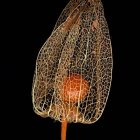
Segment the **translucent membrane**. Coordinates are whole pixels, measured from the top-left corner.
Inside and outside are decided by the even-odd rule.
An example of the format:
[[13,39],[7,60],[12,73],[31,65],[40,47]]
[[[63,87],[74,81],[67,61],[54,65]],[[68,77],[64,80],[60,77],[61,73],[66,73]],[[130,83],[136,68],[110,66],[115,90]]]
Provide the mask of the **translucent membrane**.
[[57,22],[51,35],[47,40],[40,50],[36,61],[36,65],[33,82],[32,93],[33,107],[35,112],[39,115],[43,117],[50,117],[61,122],[65,122],[65,127],[67,122],[78,122],[82,123],[87,124],[93,123],[98,120],[101,115],[102,114],[106,104],[111,84],[113,63],[112,56],[111,44],[109,32],[106,20],[104,14],[103,6],[100,0],[70,0],[70,1],[61,14]]

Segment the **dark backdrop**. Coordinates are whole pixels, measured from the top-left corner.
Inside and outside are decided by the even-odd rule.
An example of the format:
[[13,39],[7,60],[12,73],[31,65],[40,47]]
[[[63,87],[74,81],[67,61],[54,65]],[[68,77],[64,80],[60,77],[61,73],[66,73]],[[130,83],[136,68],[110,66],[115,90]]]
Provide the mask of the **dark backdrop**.
[[[44,119],[34,113],[32,107],[32,98],[31,96],[32,80],[35,67],[35,63],[37,55],[41,47],[51,33],[58,17],[65,6],[69,0],[58,0],[54,1],[50,0],[34,2],[30,2],[26,1],[11,2],[5,3],[5,7],[3,10],[4,15],[3,16],[4,20],[2,28],[4,29],[4,34],[3,34],[6,38],[3,45],[3,49],[1,52],[3,68],[2,67],[3,73],[0,74],[5,85],[2,93],[6,96],[0,99],[4,102],[2,108],[2,115],[4,119],[4,125],[3,129],[8,133],[5,136],[11,135],[9,137],[21,139],[22,138],[27,139],[31,136],[32,139],[60,140],[60,133],[61,127],[60,123],[53,120],[49,118]],[[102,116],[95,124],[86,125],[82,124],[69,124],[68,127],[67,140],[76,140],[85,139],[87,140],[102,139],[100,138],[107,139],[111,138],[112,139],[123,132],[119,128],[116,132],[116,128],[119,124],[120,128],[124,125],[118,121],[121,117],[119,108],[121,100],[115,99],[119,95],[123,95],[124,91],[123,84],[126,74],[126,72],[120,71],[126,65],[122,62],[126,60],[122,57],[123,50],[115,39],[114,29],[114,24],[117,17],[114,16],[115,5],[114,1],[110,0],[102,0],[104,6],[105,14],[109,27],[112,41],[113,55],[114,61],[113,78],[112,85],[110,93],[106,107]]]

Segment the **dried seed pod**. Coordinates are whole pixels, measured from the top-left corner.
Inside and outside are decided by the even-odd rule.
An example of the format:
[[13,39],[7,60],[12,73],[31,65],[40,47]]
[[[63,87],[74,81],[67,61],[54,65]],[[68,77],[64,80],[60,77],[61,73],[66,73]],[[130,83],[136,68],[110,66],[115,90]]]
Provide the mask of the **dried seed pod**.
[[112,76],[112,69],[113,65],[111,44],[109,32],[107,23],[105,18],[102,4],[100,0],[71,0],[63,11],[59,18],[51,35],[44,44],[39,52],[36,62],[36,67],[33,82],[32,95],[34,111],[39,115],[43,117],[50,117],[61,122],[65,120],[69,122],[78,122],[88,124],[93,123],[99,119],[104,110],[108,97],[111,84]]

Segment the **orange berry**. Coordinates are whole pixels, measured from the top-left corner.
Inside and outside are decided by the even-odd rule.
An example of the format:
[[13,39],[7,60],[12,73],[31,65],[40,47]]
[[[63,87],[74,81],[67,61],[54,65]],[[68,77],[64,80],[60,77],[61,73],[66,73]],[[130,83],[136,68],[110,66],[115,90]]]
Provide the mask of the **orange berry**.
[[82,101],[84,99],[88,92],[89,87],[88,82],[84,79],[83,79],[81,75],[77,74],[74,74],[70,75],[71,76],[65,78],[63,84],[63,90],[62,99],[66,102],[75,102],[73,103],[80,101]]

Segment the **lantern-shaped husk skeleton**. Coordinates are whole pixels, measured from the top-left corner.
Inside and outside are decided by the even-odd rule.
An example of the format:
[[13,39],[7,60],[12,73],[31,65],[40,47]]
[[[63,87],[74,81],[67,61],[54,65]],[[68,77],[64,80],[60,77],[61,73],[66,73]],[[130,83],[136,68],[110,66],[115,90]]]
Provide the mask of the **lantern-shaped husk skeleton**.
[[67,121],[68,122],[78,122],[82,123],[87,124],[93,123],[98,120],[101,115],[102,114],[106,104],[110,88],[112,76],[112,56],[111,43],[107,23],[104,15],[104,11],[103,6],[100,0],[70,0],[70,1],[65,8],[61,14],[57,22],[51,35],[42,47],[38,55],[36,63],[36,67],[33,82],[32,96],[33,102],[34,111],[39,115],[43,117],[50,117],[61,122]]

